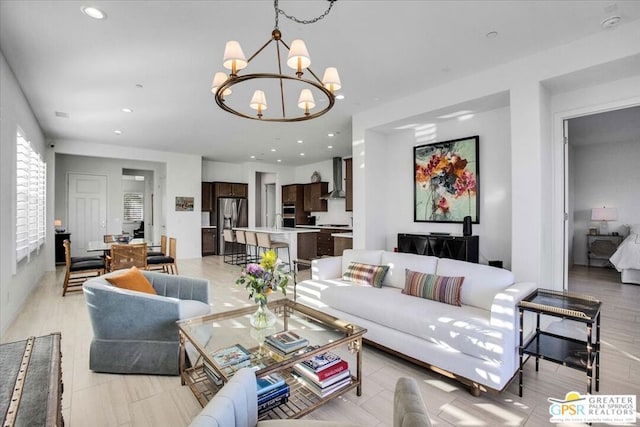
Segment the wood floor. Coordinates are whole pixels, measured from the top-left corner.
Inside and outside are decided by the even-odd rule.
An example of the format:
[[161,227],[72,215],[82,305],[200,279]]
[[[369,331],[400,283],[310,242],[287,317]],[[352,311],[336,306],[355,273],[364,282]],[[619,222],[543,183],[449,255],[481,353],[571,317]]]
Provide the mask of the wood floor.
[[[47,273],[17,319],[2,338],[2,342],[9,342],[58,331],[62,332],[63,408],[65,423],[69,426],[185,426],[201,409],[188,387],[181,387],[179,377],[97,374],[88,369],[88,351],[92,333],[82,292],[61,297],[63,270],[55,272]],[[392,427],[393,388],[398,377],[409,376],[417,378],[434,426],[536,426],[549,425],[547,397],[563,398],[567,391],[586,392],[586,375],[582,372],[542,361],[540,371],[536,372],[532,361],[526,364],[524,398],[518,398],[516,380],[504,392],[494,395],[484,393],[478,398],[471,396],[464,387],[439,375],[412,365],[367,346],[364,350],[363,377],[363,395],[358,398],[353,390],[308,415],[308,419],[340,420],[376,427]],[[640,286],[619,284],[619,274],[610,269],[577,267],[570,272],[570,290],[591,295],[603,301],[601,375],[601,394],[640,394]],[[222,264],[220,257],[207,257],[203,259],[179,261],[180,274],[210,279],[213,310],[221,311],[249,304],[245,290],[233,285],[240,268]]]

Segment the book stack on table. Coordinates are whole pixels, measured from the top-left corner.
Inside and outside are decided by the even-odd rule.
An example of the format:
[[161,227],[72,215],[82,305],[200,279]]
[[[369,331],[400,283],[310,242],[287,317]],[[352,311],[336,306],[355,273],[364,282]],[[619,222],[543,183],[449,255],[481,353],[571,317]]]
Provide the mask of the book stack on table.
[[[219,368],[226,369],[230,373],[234,372],[243,367],[251,365],[250,352],[238,343],[233,346],[221,349],[212,354],[212,358]],[[222,385],[223,381],[212,367],[205,362],[204,365],[204,373],[217,385]]]
[[351,382],[350,372],[348,368],[348,362],[331,352],[325,352],[311,358],[295,365],[293,369],[298,376],[299,381],[314,393],[320,397],[325,397],[335,392]]
[[301,337],[294,332],[290,331],[283,331],[278,333],[267,336],[264,341],[266,346],[274,353],[281,356],[286,356],[306,347],[310,342],[305,338]]
[[277,406],[278,406],[287,402],[290,395],[290,388],[282,376],[277,373],[272,373],[272,374],[262,377],[256,379],[257,384],[258,402],[258,417]]

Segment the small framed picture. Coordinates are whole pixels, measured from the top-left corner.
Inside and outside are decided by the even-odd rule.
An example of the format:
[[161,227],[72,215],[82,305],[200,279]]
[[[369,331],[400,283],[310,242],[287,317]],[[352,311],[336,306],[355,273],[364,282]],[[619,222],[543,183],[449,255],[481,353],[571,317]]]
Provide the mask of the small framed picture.
[[592,227],[590,228],[589,229],[589,234],[592,235],[597,235],[597,228]]
[[193,211],[194,209],[194,197],[176,197],[175,206],[175,210],[178,211]]

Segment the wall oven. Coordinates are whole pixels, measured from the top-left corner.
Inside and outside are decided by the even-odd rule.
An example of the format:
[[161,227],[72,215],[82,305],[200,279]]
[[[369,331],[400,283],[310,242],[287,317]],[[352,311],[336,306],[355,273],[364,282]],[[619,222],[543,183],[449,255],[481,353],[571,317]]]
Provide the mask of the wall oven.
[[286,217],[284,218],[283,219],[283,227],[290,228],[295,228],[296,224],[295,217]]
[[282,211],[283,216],[295,216],[296,210],[295,205],[293,204],[283,204],[283,213]]

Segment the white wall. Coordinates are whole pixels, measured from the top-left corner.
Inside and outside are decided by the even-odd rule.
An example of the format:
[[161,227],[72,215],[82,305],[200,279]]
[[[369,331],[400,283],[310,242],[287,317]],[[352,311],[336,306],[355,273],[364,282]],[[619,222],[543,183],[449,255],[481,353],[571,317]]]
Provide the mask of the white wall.
[[[353,148],[354,162],[359,166],[354,168],[354,247],[383,247],[385,243],[378,230],[385,222],[370,199],[379,198],[380,179],[369,172],[372,165],[385,166],[380,160],[384,142],[372,129],[404,119],[454,106],[462,105],[466,102],[508,91],[510,95],[511,158],[506,160],[511,167],[512,269],[518,281],[533,281],[544,287],[559,289],[563,287],[562,255],[556,252],[559,240],[561,246],[563,222],[563,208],[557,206],[556,191],[563,186],[562,170],[557,167],[558,141],[554,138],[555,132],[553,97],[541,84],[546,80],[640,55],[640,22],[634,21],[610,31],[606,31],[486,70],[434,88],[383,104],[353,116]],[[627,90],[638,91],[637,87],[632,89],[626,84]]]
[[575,191],[573,247],[574,263],[582,265],[587,265],[586,246],[586,236],[589,227],[598,227],[598,223],[591,221],[591,209],[595,207],[605,207],[618,208],[618,221],[608,222],[609,232],[616,231],[623,235],[627,231],[622,224],[640,224],[640,169],[637,164],[640,159],[640,136],[638,140],[625,143],[610,144],[606,143],[586,146],[573,146]]
[[[165,167],[159,169],[159,174],[154,181],[154,194],[157,194],[161,219],[164,215],[166,228],[155,231],[177,239],[177,258],[201,258],[201,216],[200,212],[201,202],[201,195],[202,161],[200,156],[103,144],[74,141],[55,141],[55,152],[62,154],[78,155],[85,156],[89,155],[97,159],[103,159],[96,161],[107,163],[105,159],[121,159],[117,163],[121,165],[118,180],[121,186],[122,165],[132,169],[141,169],[137,165],[142,164],[136,160],[130,163],[131,159],[144,159],[145,164],[161,163]],[[175,198],[179,196],[194,197],[194,212],[175,211]],[[121,199],[121,192],[116,198]]]
[[[479,148],[480,169],[479,174],[479,190],[480,224],[473,224],[473,235],[479,235],[480,253],[480,262],[486,264],[488,260],[503,260],[505,268],[510,268],[511,260],[511,172],[509,164],[506,160],[510,157],[510,108],[502,108],[477,115],[466,121],[451,120],[436,125],[437,141],[443,141],[476,135],[480,137]],[[385,249],[390,250],[397,246],[397,233],[410,233],[449,232],[453,234],[462,234],[462,224],[434,223],[414,222],[413,195],[414,188],[413,147],[424,143],[417,143],[414,133],[405,131],[396,135],[387,135],[386,152],[385,187],[379,189],[386,197],[381,207],[385,210],[386,222],[385,232],[386,238]]]
[[[29,263],[24,260],[16,266],[15,248],[16,166],[16,138],[17,128],[20,127],[35,150],[39,152],[47,163],[48,172],[47,181],[50,189],[53,170],[51,159],[38,123],[13,73],[0,51],[0,178],[2,203],[0,203],[0,338],[17,315],[27,298],[37,285],[46,270],[53,269],[54,257],[54,234],[52,209],[47,205],[47,233],[46,242],[37,253],[32,253]],[[47,198],[52,193],[47,191]]]

